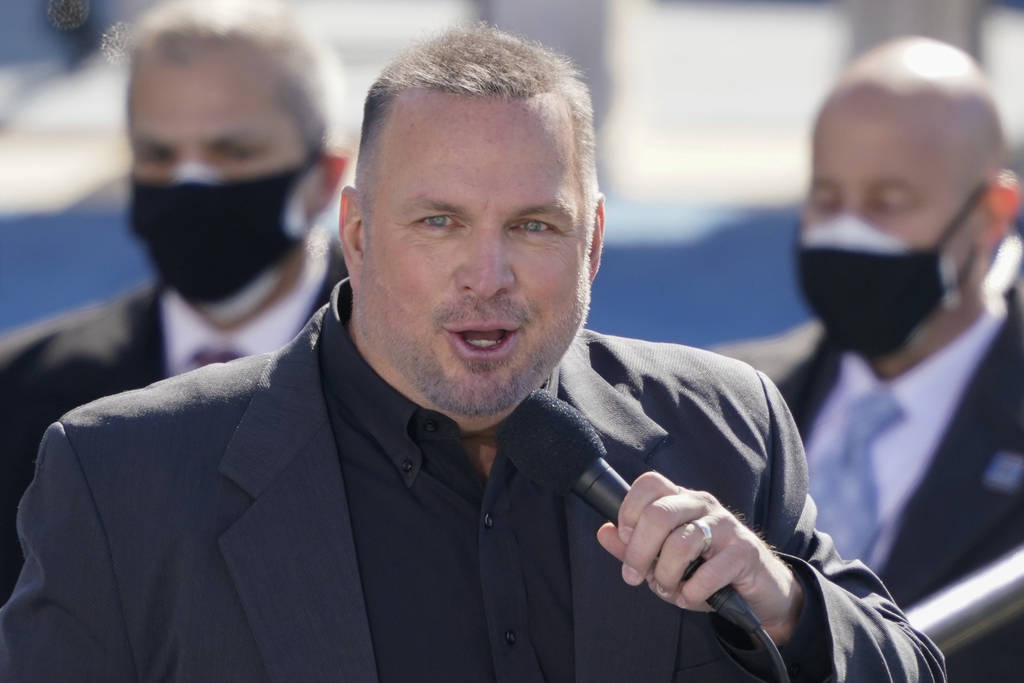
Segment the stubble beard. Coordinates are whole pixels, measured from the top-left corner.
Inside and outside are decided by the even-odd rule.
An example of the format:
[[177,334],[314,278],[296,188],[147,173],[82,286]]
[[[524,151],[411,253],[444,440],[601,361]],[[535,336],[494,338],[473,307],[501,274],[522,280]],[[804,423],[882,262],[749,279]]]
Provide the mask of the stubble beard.
[[[590,301],[590,282],[584,269],[577,284],[571,310],[562,315],[555,312],[554,324],[540,338],[533,348],[518,347],[511,358],[497,360],[459,360],[461,371],[454,377],[446,371],[429,346],[431,339],[418,339],[387,313],[392,305],[385,289],[376,285],[372,273],[364,278],[362,294],[354,300],[354,313],[367,343],[387,356],[394,369],[434,408],[448,415],[478,418],[506,413],[547,380],[586,320]],[[505,294],[486,300],[470,297],[437,307],[432,314],[435,334],[447,334],[442,326],[470,319],[497,319],[514,321],[527,331],[536,319],[534,306],[514,302]]]

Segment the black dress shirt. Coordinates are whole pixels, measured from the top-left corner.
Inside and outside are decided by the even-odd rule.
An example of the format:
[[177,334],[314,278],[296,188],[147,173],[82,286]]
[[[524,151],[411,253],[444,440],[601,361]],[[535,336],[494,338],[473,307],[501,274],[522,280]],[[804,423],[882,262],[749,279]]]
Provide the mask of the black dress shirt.
[[324,324],[320,353],[327,404],[343,473],[380,683],[415,681],[573,681],[574,675],[571,588],[564,501],[521,476],[504,454],[499,451],[486,482],[477,474],[462,446],[458,426],[444,415],[418,407],[381,379],[360,356],[344,327],[350,315],[350,288],[337,288]]

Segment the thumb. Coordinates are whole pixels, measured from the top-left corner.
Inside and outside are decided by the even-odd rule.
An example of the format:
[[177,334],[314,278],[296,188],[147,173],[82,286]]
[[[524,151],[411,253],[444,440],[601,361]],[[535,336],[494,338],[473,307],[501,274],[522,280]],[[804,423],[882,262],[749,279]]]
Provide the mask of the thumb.
[[597,530],[597,539],[600,545],[617,559],[622,560],[625,554],[626,544],[621,541],[617,527],[610,522],[606,522]]

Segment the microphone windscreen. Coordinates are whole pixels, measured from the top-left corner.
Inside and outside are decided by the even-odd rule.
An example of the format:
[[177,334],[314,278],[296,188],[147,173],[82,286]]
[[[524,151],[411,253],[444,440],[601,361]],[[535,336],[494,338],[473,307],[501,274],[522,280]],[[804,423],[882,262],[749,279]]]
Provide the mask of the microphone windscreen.
[[604,446],[592,425],[578,410],[544,390],[535,390],[512,412],[499,429],[498,438],[499,448],[515,465],[518,470],[537,484],[563,495],[568,494],[589,465],[606,454]]

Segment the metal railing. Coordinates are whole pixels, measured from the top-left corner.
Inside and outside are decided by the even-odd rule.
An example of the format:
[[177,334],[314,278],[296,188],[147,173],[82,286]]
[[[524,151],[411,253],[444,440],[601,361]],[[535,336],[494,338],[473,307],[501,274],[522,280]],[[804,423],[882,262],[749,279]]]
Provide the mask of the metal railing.
[[986,566],[977,570],[908,609],[906,613],[911,624],[930,638],[947,656],[962,647],[1024,613],[1024,544]]

